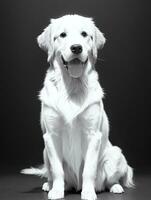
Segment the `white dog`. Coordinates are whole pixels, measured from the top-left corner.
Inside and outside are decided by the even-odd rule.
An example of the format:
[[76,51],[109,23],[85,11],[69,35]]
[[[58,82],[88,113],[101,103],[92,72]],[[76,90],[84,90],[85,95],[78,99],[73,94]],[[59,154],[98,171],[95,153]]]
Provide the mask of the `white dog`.
[[128,165],[126,160],[120,149],[116,146],[112,146],[108,138],[109,130],[109,126],[108,119],[104,110],[102,99],[103,97],[103,91],[98,80],[98,75],[94,67],[97,57],[97,50],[103,47],[105,40],[104,36],[95,25],[92,19],[76,15],[67,15],[60,18],[51,20],[51,22],[41,35],[38,36],[38,43],[41,48],[47,51],[48,55],[48,60],[50,66],[47,72],[43,87],[40,93],[40,99],[42,104],[41,111],[41,125],[43,132],[43,137],[45,145],[44,154],[44,167],[41,169],[32,168],[23,170],[22,173],[29,174],[34,174],[44,176],[48,178],[48,182],[43,184],[43,190],[48,191],[48,199],[56,199],[64,197],[64,191],[74,187],[77,190],[82,190],[81,195],[81,199],[94,200],[97,198],[96,191],[101,191],[107,188],[114,193],[122,193],[124,190],[122,186],[133,187],[133,173],[132,168]]

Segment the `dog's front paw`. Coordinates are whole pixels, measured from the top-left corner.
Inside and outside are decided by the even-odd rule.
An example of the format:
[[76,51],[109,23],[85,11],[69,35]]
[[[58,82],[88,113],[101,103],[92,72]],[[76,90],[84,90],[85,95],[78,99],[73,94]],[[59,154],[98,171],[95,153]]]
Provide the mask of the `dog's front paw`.
[[64,191],[59,189],[52,188],[48,193],[48,199],[60,199],[64,198]]
[[124,192],[124,191],[123,187],[119,184],[115,184],[111,186],[110,191],[110,192],[114,193],[118,193],[119,194]]
[[97,198],[97,196],[94,189],[92,188],[86,188],[88,189],[83,189],[81,193],[81,199],[86,200],[96,200]]

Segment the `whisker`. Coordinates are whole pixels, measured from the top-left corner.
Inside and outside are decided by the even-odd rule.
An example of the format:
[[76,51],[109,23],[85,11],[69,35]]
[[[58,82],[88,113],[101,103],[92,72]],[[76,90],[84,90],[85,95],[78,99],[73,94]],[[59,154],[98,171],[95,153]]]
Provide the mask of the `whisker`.
[[103,58],[99,58],[98,56],[97,60],[104,62],[105,60]]

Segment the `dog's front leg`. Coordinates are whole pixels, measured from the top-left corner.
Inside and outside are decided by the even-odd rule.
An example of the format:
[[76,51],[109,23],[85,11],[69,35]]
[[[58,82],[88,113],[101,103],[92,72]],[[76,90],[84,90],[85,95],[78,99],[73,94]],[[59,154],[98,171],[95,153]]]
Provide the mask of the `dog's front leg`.
[[97,197],[95,191],[95,183],[97,168],[98,163],[98,159],[100,151],[102,137],[102,133],[99,130],[100,126],[101,114],[101,108],[99,104],[95,104],[91,106],[84,112],[82,118],[83,116],[84,121],[83,122],[88,125],[87,126],[84,131],[83,138],[84,136],[83,154],[84,152],[84,163],[83,176],[82,189],[81,198],[84,199],[89,200],[93,200],[97,199]]
[[88,138],[87,149],[86,153],[85,158],[83,174],[83,178],[82,189],[81,198],[84,199],[89,200],[93,200],[97,199],[97,197],[95,191],[95,183],[97,168],[99,152],[100,152],[101,140],[101,133],[99,132],[91,132],[92,135]]
[[49,110],[45,112],[44,116],[44,120],[46,128],[46,132],[43,136],[45,144],[46,152],[47,150],[48,159],[50,163],[51,169],[47,169],[47,170],[51,170],[53,181],[52,189],[49,191],[48,195],[48,199],[57,199],[64,198],[64,174],[62,162],[63,158],[62,157],[62,145],[61,134],[59,128],[61,126],[58,126],[60,122],[60,120],[56,112],[52,110]]

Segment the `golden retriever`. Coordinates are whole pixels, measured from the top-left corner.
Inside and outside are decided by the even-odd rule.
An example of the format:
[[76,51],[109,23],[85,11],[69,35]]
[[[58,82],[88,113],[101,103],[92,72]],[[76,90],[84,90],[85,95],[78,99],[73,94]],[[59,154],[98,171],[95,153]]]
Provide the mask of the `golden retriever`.
[[107,116],[105,112],[102,100],[103,96],[103,91],[98,80],[98,74],[95,69],[95,64],[97,57],[97,53],[98,49],[103,47],[105,43],[105,38],[101,31],[96,27],[92,19],[77,15],[66,15],[57,19],[52,19],[51,22],[37,39],[39,46],[48,53],[48,61],[50,65],[46,75],[43,88],[40,92],[41,108],[41,125],[43,132],[43,137],[45,146],[44,151],[44,167],[41,169],[32,168],[22,170],[22,173],[39,175],[47,177],[48,181],[43,186],[43,190],[48,192],[48,199],[56,199],[64,197],[64,191],[73,188],[77,190],[81,190],[81,199],[94,200],[97,198],[96,191],[101,191],[108,188],[110,192],[117,193],[125,192],[122,186],[133,187],[133,169],[128,165],[126,160],[119,147],[113,146],[109,140],[109,124]]

